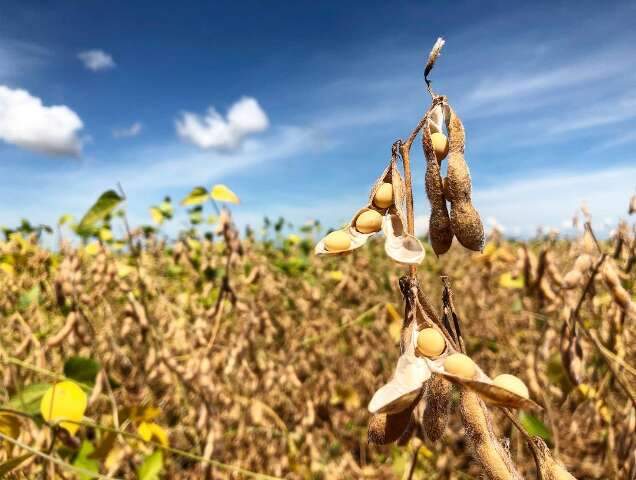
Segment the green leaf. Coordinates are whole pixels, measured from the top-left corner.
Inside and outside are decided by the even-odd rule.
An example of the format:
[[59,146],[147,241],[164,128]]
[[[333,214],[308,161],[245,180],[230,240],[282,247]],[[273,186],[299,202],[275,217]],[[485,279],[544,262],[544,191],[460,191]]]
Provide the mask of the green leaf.
[[7,402],[6,406],[12,409],[32,415],[38,414],[40,409],[40,402],[45,392],[49,389],[50,385],[45,383],[38,383],[36,384],[32,384],[26,387],[16,394]]
[[194,188],[186,197],[181,200],[181,205],[186,206],[193,206],[202,204],[206,202],[208,198],[208,193],[207,189],[201,186],[199,186]]
[[26,310],[32,305],[36,305],[39,303],[40,293],[40,289],[38,285],[32,287],[29,291],[25,292],[19,297],[18,304],[18,309],[22,311]]
[[0,464],[0,478],[3,478],[9,473],[23,462],[29,458],[34,454],[30,453],[26,453],[26,454],[16,457],[10,459]]
[[108,190],[100,195],[100,196],[95,203],[86,213],[79,223],[77,230],[80,235],[85,235],[93,230],[96,223],[102,220],[112,212],[124,199],[113,190]]
[[543,439],[548,442],[551,442],[551,433],[547,426],[540,420],[532,415],[522,411],[523,412],[519,412],[519,420],[522,425],[527,432],[532,436],[537,436]]
[[169,197],[165,197],[167,198],[162,202],[159,204],[158,208],[165,217],[169,219],[172,218],[173,212],[173,207]]
[[[91,442],[84,440],[81,445],[72,465],[87,471],[98,473],[99,471],[99,462],[96,460],[89,457],[95,449]],[[81,480],[88,480],[95,477],[82,473],[78,473],[78,478]]]
[[194,207],[188,211],[189,217],[191,224],[196,225],[200,224],[201,223],[203,218],[202,213],[202,207],[200,206],[196,206]]
[[143,462],[140,466],[138,470],[138,480],[155,480],[159,478],[159,474],[163,467],[163,455],[161,450],[157,450],[145,458]]
[[93,386],[97,375],[101,367],[99,363],[92,359],[78,356],[74,356],[65,361],[64,368],[64,375],[68,378],[74,380],[79,383]]
[[70,214],[65,214],[61,216],[58,221],[58,225],[70,224],[73,221],[74,217]]

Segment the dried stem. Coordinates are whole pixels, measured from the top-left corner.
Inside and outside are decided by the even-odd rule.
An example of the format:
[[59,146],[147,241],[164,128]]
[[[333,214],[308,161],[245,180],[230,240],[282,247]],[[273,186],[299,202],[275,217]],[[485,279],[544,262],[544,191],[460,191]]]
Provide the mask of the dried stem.
[[[407,221],[407,231],[409,235],[414,235],[414,210],[413,201],[412,180],[409,155],[410,145],[402,144],[400,140],[394,143],[394,148],[399,145],[400,154],[402,158],[404,171],[406,195]],[[409,273],[412,278],[416,277],[417,268],[415,265],[411,265],[409,269]]]
[[427,88],[432,98],[435,98],[435,95],[432,90],[431,82],[428,77],[435,63],[441,52],[441,50],[445,44],[445,40],[441,37],[438,37],[429,55],[426,67],[425,66],[424,76]]
[[412,480],[415,470],[415,468],[417,464],[418,455],[421,447],[421,445],[417,445],[414,450],[413,452],[411,461],[408,474],[406,478],[406,480]]

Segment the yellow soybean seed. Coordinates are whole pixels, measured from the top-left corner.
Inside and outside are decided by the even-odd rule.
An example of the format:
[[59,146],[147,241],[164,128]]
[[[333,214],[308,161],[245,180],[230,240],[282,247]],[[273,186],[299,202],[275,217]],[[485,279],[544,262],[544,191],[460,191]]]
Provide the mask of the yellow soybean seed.
[[431,140],[436,157],[439,163],[447,156],[449,150],[449,146],[447,137],[443,133],[437,132],[431,133]]
[[494,378],[493,384],[499,387],[509,391],[527,399],[529,398],[529,392],[527,387],[522,380],[515,376],[510,374],[501,374]]
[[377,232],[381,229],[382,219],[382,215],[374,210],[366,210],[358,216],[355,223],[356,229],[360,232],[365,234]]
[[436,328],[426,328],[418,333],[417,340],[417,348],[418,352],[427,357],[437,357],[446,349],[445,340],[442,334]]
[[335,252],[344,251],[348,250],[351,244],[351,240],[349,236],[344,232],[340,230],[332,232],[325,237],[324,242],[325,247],[328,251]]
[[[47,422],[56,422],[60,420],[65,419],[76,421],[81,421],[87,406],[87,397],[83,390],[75,383],[71,381],[62,381],[50,387],[43,396],[40,405],[40,413]],[[80,426],[75,423],[60,421],[59,426],[74,435]]]
[[391,183],[383,182],[378,188],[374,196],[373,200],[373,204],[379,208],[387,208],[393,204],[393,187]]
[[460,353],[455,353],[446,358],[444,362],[444,368],[448,373],[464,378],[471,379],[475,376],[477,369],[475,364],[470,357]]

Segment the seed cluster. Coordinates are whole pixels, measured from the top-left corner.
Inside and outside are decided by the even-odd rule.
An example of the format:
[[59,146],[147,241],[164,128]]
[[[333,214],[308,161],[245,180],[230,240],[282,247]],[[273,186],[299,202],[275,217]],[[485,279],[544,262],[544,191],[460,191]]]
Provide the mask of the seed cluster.
[[419,264],[423,260],[425,252],[421,242],[415,237],[406,233],[404,186],[404,181],[398,169],[395,154],[385,171],[381,174],[372,188],[366,205],[355,214],[350,222],[344,228],[331,232],[320,241],[315,248],[315,253],[319,255],[325,255],[346,254],[365,245],[368,239],[382,230],[385,236],[385,252],[392,259],[399,263],[410,265]]

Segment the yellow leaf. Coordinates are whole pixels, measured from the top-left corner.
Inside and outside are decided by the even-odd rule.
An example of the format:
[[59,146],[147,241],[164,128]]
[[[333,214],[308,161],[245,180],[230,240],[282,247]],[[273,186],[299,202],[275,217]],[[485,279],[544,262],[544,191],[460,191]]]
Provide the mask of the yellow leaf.
[[226,186],[221,184],[214,185],[210,193],[211,198],[217,201],[226,202],[237,204],[241,203],[240,202],[239,197],[232,191]]
[[593,387],[588,384],[584,383],[577,385],[577,389],[584,397],[589,398],[594,398],[596,395],[596,391]]
[[602,400],[598,400],[595,405],[595,407],[598,413],[601,417],[606,423],[610,423],[612,419],[612,414],[608,407],[604,404]]
[[524,288],[524,281],[523,277],[514,278],[510,272],[502,273],[499,279],[499,285],[504,288],[509,289],[520,289]]
[[195,251],[199,251],[201,248],[201,244],[199,241],[189,237],[185,240],[191,250]]
[[0,271],[4,272],[8,275],[14,275],[15,271],[14,266],[9,263],[3,262],[1,263],[0,264]]
[[108,228],[101,228],[99,231],[99,237],[102,241],[107,242],[113,239],[112,231]]
[[491,242],[488,242],[484,248],[482,253],[478,255],[473,256],[473,259],[477,261],[486,261],[490,259],[495,253],[497,251],[497,247],[495,243]]
[[593,298],[593,303],[596,308],[603,306],[608,305],[612,302],[612,298],[609,293],[605,293],[598,295]]
[[402,318],[401,316],[395,307],[392,303],[388,303],[387,302],[386,307],[387,312],[391,318],[392,321],[401,323],[402,322]]
[[361,402],[359,395],[356,390],[350,390],[344,398],[344,401],[346,410],[351,411],[357,410],[360,408]]
[[145,406],[141,413],[141,418],[145,421],[151,421],[157,418],[161,415],[161,409],[156,407],[150,406]]
[[0,413],[0,432],[9,437],[14,439],[18,437],[20,430],[20,423],[18,418],[14,415],[7,413]]
[[168,435],[166,431],[159,425],[153,422],[142,422],[139,426],[137,430],[138,434],[143,440],[148,442],[152,440],[157,442],[165,447],[169,447],[168,439]]
[[164,220],[164,216],[162,212],[159,208],[155,207],[150,207],[150,214],[154,223],[160,225],[162,224]]
[[85,246],[84,252],[89,255],[94,256],[98,254],[100,250],[100,246],[98,242],[93,242]]
[[[40,412],[46,421],[55,423],[63,419],[78,421],[82,420],[85,411],[87,406],[87,397],[83,390],[74,382],[66,380],[58,383],[52,386],[47,390],[42,398],[40,405]],[[75,423],[60,421],[59,426],[73,435],[77,432],[79,425]]]
[[401,334],[402,328],[400,323],[394,321],[389,324],[389,333],[392,339],[396,342],[398,342],[401,338]]
[[422,445],[419,452],[420,454],[429,459],[433,457],[434,456],[433,452],[424,445]]
[[343,272],[342,272],[338,270],[334,270],[336,271],[331,271],[327,272],[327,278],[334,281],[340,281],[342,280],[344,276]]
[[122,263],[118,263],[117,266],[117,273],[119,277],[124,278],[130,274],[133,270],[133,268],[128,265]]
[[293,245],[296,245],[300,243],[301,242],[301,238],[298,235],[294,234],[289,234],[287,238],[288,242]]
[[104,467],[108,470],[114,469],[121,464],[124,457],[126,453],[124,448],[119,447],[115,445],[109,452],[104,462]]

